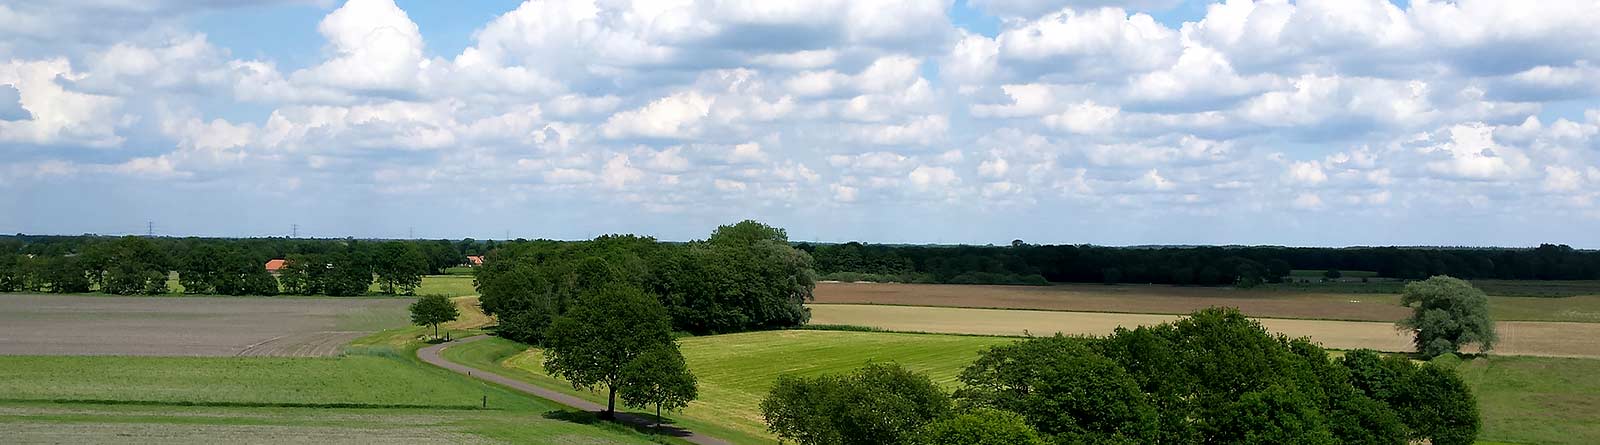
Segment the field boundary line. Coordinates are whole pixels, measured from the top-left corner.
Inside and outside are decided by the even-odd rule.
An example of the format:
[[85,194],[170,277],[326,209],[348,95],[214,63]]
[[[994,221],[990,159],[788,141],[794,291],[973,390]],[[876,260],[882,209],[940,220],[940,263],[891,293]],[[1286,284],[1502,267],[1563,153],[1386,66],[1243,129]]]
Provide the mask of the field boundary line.
[[[488,371],[464,365],[444,359],[441,354],[444,349],[452,346],[489,339],[490,335],[478,335],[417,349],[417,357],[426,363],[477,379],[502,386],[565,406],[588,412],[600,412],[604,407],[581,398],[545,388]],[[733,445],[728,441],[687,430],[680,427],[674,427],[666,434],[693,443],[703,445]],[[621,412],[617,412],[615,421],[629,426],[647,428],[654,425],[654,419]]]

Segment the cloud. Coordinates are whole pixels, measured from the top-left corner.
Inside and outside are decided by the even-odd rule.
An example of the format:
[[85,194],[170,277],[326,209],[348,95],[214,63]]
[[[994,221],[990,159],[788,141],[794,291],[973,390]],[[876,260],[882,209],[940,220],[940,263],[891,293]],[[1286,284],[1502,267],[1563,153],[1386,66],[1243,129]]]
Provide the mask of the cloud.
[[[0,191],[101,187],[239,192],[242,201],[337,216],[352,210],[246,192],[294,180],[299,195],[366,204],[374,194],[453,204],[452,196],[486,196],[482,203],[430,212],[550,222],[580,214],[587,225],[619,220],[676,229],[699,216],[732,209],[810,234],[858,234],[877,211],[966,225],[1004,227],[1020,218],[1074,215],[1075,232],[1094,242],[1175,241],[1136,234],[1176,232],[1226,211],[1261,234],[1222,242],[1294,242],[1351,214],[1382,227],[1413,227],[1409,219],[1483,217],[1487,208],[1544,222],[1600,215],[1600,110],[1596,23],[1585,2],[1553,1],[1534,9],[1511,2],[1439,1],[1231,1],[1208,4],[1202,16],[1181,24],[1146,14],[1174,7],[1172,1],[988,0],[952,12],[950,0],[772,2],[537,0],[505,10],[462,4],[485,22],[438,28],[386,0],[328,1],[326,18],[292,23],[288,15],[262,15],[285,32],[317,31],[280,40],[322,43],[321,51],[284,58],[277,38],[249,44],[188,29],[200,16],[233,19],[239,2],[154,1],[0,5],[0,115]],[[954,234],[936,225],[904,229],[910,242]],[[0,227],[39,209],[0,206]],[[1398,230],[1348,235],[1411,242]],[[994,32],[961,29],[957,23],[995,22]],[[620,222],[592,230],[639,231]],[[1574,233],[1551,225],[1539,233]],[[98,26],[114,36],[88,36]]]
[[970,5],[996,16],[1007,17],[1035,18],[1046,13],[1066,8],[1078,10],[1105,7],[1115,7],[1134,10],[1166,10],[1181,4],[1183,0],[971,0]]
[[329,15],[318,25],[318,30],[328,41],[334,57],[319,66],[296,72],[293,76],[295,80],[360,91],[405,95],[420,87],[420,73],[427,63],[423,56],[424,46],[419,27],[391,0],[350,0]]
[[616,138],[637,137],[679,139],[685,139],[699,135],[702,130],[700,124],[710,115],[713,99],[692,91],[678,93],[655,100],[643,107],[613,115],[605,123],[603,129],[607,137]]
[[123,117],[118,113],[123,101],[115,97],[82,93],[66,89],[61,82],[82,79],[82,74],[75,72],[66,58],[34,61],[14,60],[0,64],[0,85],[10,85],[9,89],[17,92],[17,104],[30,115],[29,119],[12,119],[0,120],[0,142],[47,145],[74,144],[95,147],[114,148],[119,146],[125,139],[117,134],[117,129],[123,122]]
[[33,118],[31,113],[22,106],[20,92],[14,85],[0,85],[0,120],[16,121],[29,120]]

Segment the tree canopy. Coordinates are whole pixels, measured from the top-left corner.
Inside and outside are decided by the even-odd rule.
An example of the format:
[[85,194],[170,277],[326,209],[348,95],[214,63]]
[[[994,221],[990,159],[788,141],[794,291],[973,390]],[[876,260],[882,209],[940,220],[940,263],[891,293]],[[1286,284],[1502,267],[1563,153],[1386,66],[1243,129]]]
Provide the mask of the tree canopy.
[[656,425],[660,427],[662,410],[679,410],[698,396],[697,381],[675,344],[671,344],[646,351],[624,366],[622,372],[622,384],[618,391],[627,406],[642,408],[654,407],[656,412]]
[[810,316],[803,303],[811,299],[814,286],[809,255],[789,246],[783,230],[747,221],[718,228],[708,240],[671,244],[633,235],[609,235],[582,242],[531,241],[504,244],[492,251],[484,265],[476,269],[475,276],[483,310],[499,319],[498,333],[508,338],[532,344],[546,342],[544,327],[555,317],[568,312],[576,296],[613,282],[637,287],[658,298],[665,305],[673,329],[699,334],[790,327],[804,323]]
[[1406,285],[1401,296],[1401,304],[1413,308],[1413,314],[1397,323],[1397,328],[1415,331],[1414,341],[1418,352],[1427,357],[1459,352],[1462,346],[1475,343],[1482,353],[1492,349],[1498,338],[1488,308],[1488,298],[1485,293],[1462,280],[1446,276],[1436,276],[1423,281],[1413,282]]
[[827,375],[810,378],[787,375],[780,376],[760,407],[771,432],[784,439],[803,445],[844,445],[903,444],[915,440],[925,425],[946,415],[950,409],[950,398],[924,374],[912,372],[897,364],[868,364],[848,375]]
[[459,310],[451,299],[445,295],[431,294],[419,297],[417,301],[409,306],[412,323],[421,326],[432,326],[434,330],[434,336],[438,337],[438,325],[456,320],[459,316]]
[[589,389],[602,385],[608,392],[608,406],[602,417],[614,418],[617,392],[624,382],[624,370],[635,360],[649,352],[664,348],[677,349],[665,310],[656,299],[638,288],[622,284],[609,284],[582,295],[567,313],[554,318],[545,335],[544,366],[550,374],[566,379],[576,388]]

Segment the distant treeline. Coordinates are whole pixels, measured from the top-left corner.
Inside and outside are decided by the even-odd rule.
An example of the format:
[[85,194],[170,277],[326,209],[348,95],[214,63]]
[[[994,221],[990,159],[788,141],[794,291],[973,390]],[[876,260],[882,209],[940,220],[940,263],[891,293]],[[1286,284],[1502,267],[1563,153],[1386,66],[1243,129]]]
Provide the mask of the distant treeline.
[[838,244],[802,244],[797,247],[811,253],[822,279],[979,284],[1045,284],[1049,282],[1147,283],[1187,285],[1250,285],[1279,281],[1294,269],[1376,271],[1379,277],[1411,279],[1445,275],[1470,279],[1569,280],[1600,279],[1600,252],[1574,249],[1564,245],[1546,244],[1534,249],[1365,247],[1357,248],[1219,247],[1175,247],[1151,248],[1078,245],[1033,245],[1017,241],[1008,246],[905,246],[852,243]]
[[[384,293],[409,293],[420,284],[421,275],[442,273],[447,268],[464,264],[467,255],[480,255],[497,247],[494,241],[459,240],[373,241],[346,239],[310,239],[258,238],[248,239],[69,236],[16,236],[0,236],[0,293],[21,291],[63,293],[161,294],[170,292],[169,275],[174,272],[185,294],[258,295],[294,294],[347,296],[366,294],[375,279]],[[267,261],[284,258],[285,264],[276,276],[265,269]]]

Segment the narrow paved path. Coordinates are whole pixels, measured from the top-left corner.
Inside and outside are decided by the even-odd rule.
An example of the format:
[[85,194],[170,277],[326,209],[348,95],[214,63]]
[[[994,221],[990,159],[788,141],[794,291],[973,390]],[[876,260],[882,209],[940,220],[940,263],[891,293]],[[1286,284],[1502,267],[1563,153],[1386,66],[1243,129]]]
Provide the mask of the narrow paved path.
[[[597,413],[604,410],[603,406],[578,397],[534,385],[487,371],[467,366],[446,360],[440,354],[443,349],[456,345],[488,339],[488,335],[479,335],[421,348],[416,354],[424,362],[475,378],[504,386],[576,409]],[[662,433],[682,439],[692,443],[704,445],[731,445],[731,442],[697,433],[673,426],[663,424]],[[654,424],[654,418],[619,412],[615,421],[637,427],[651,428]]]

